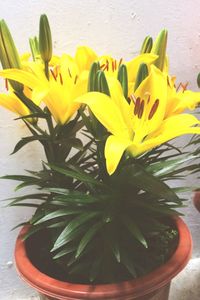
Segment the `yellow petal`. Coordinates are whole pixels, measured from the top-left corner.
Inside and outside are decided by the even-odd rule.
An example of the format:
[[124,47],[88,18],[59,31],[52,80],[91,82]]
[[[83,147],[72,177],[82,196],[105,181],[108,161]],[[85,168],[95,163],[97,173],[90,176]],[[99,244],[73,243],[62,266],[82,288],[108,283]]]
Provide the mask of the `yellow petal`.
[[111,99],[111,98],[106,95],[102,93],[96,92],[91,92],[84,95],[77,99],[78,102],[83,103],[88,105],[93,113],[96,117],[103,125],[110,132],[115,135],[128,137],[129,135],[129,130],[123,119],[121,112],[118,106]]
[[9,94],[0,94],[0,105],[9,110],[13,112],[18,115],[23,116],[30,114],[30,112],[28,108],[19,100],[15,94],[11,94],[11,93]]
[[79,69],[79,71],[89,70],[92,63],[97,59],[97,54],[90,48],[85,46],[81,46],[77,48],[75,56],[75,60],[78,65]]
[[[142,140],[146,136],[158,128],[162,122],[164,118],[166,109],[167,93],[167,82],[166,78],[160,70],[154,66],[151,66],[151,72],[149,76],[144,80],[142,82],[135,92],[135,98],[139,97],[140,99],[144,101],[144,112],[141,118],[135,117],[134,128],[133,127],[135,134],[134,138],[134,142],[138,142]],[[150,115],[154,106],[157,101],[158,105],[157,108],[152,117]]]
[[0,71],[0,75],[1,77],[9,79],[14,80],[23,84],[24,85],[29,87],[33,89],[34,88],[37,86],[41,86],[41,81],[34,75],[29,72],[18,69],[6,69]]
[[119,137],[112,135],[108,137],[108,138],[105,145],[105,153],[107,172],[108,170],[109,175],[112,175],[115,171],[117,167],[124,152],[127,148],[132,142],[128,139],[123,139]]
[[136,145],[137,149],[132,149],[134,155],[138,155],[147,151],[151,150],[151,149],[160,145],[170,140],[185,134],[200,134],[200,127],[194,127],[192,126],[199,125],[200,125],[200,124],[199,120],[192,115],[186,114],[182,114],[180,115],[175,115],[165,120],[162,124],[158,129],[158,130],[153,133],[147,137],[147,139],[140,144]]

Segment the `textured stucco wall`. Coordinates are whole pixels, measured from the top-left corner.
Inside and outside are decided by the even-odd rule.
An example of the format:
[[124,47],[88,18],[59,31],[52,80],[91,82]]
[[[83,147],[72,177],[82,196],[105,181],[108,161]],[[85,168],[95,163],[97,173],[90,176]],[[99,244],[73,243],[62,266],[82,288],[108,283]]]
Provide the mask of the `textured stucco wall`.
[[[87,44],[95,49],[99,54],[107,52],[119,58],[123,57],[128,59],[137,54],[144,36],[148,34],[155,36],[162,27],[168,28],[169,34],[168,52],[171,64],[170,70],[172,74],[176,74],[179,80],[184,81],[188,80],[192,88],[196,88],[196,76],[200,68],[200,0],[186,0],[179,1],[141,0],[61,0],[57,1],[49,0],[44,1],[34,0],[5,0],[0,2],[0,18],[6,19],[21,53],[28,50],[28,37],[37,34],[39,17],[41,13],[47,13],[52,27],[55,53],[66,51],[73,54],[77,45]],[[11,228],[31,214],[30,210],[18,208],[6,208],[0,207],[0,214],[0,296],[1,300],[31,299],[32,292],[22,284],[16,275],[12,263],[12,254],[17,231],[10,232]],[[9,156],[19,138],[26,134],[26,130],[19,122],[13,121],[14,115],[2,109],[0,113],[0,143],[1,147],[0,164],[0,175],[19,173],[26,169],[36,169],[40,167],[41,152],[38,146],[33,143],[14,156]],[[191,206],[187,211],[187,221],[191,228],[195,239],[194,255],[199,257],[199,237],[198,232],[200,227],[198,215]],[[2,199],[13,196],[14,183],[0,181],[0,194]],[[0,85],[0,93],[3,89],[3,85]]]

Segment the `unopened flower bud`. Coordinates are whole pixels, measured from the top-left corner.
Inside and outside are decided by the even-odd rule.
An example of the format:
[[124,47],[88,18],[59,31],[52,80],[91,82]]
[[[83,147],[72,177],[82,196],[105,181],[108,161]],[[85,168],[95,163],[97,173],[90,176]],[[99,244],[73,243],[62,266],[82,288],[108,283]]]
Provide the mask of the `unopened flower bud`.
[[152,37],[148,36],[145,38],[140,51],[140,54],[149,53],[151,52],[153,44],[153,40]]
[[136,90],[144,79],[149,75],[148,72],[148,68],[146,64],[142,63],[139,68],[138,71],[135,83],[134,90],[135,92]]
[[161,31],[157,37],[152,49],[151,53],[158,55],[158,59],[154,63],[156,67],[157,67],[162,71],[163,71],[166,58],[166,53],[167,41],[168,33],[166,29],[165,29]]
[[40,17],[39,36],[39,48],[41,56],[44,62],[48,62],[51,60],[52,54],[52,41],[51,32],[47,16],[44,14]]
[[[0,23],[0,59],[3,69],[17,68],[20,69],[21,67],[20,59],[12,37],[7,25],[4,20],[1,20]],[[14,90],[18,91],[22,91],[23,89],[23,85],[12,80],[9,80],[10,83]]]

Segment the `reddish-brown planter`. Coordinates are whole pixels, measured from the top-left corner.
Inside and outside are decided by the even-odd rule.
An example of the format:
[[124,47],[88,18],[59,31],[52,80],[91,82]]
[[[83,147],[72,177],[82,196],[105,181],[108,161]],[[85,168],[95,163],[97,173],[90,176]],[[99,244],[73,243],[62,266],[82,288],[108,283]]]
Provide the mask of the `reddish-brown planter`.
[[194,191],[193,202],[195,207],[200,213],[200,191],[196,191],[195,193]]
[[118,284],[91,285],[81,284],[76,284],[60,281],[50,277],[40,272],[30,261],[27,255],[25,244],[22,240],[22,236],[29,228],[25,226],[21,231],[16,242],[15,255],[16,267],[18,272],[22,279],[38,291],[43,299],[60,300],[80,300],[84,299],[107,300],[131,300],[135,299],[140,300],[167,300],[168,298],[170,283],[173,277],[175,277],[186,265],[191,255],[192,245],[191,235],[185,223],[179,217],[174,219],[174,221],[179,233],[179,242],[176,250],[170,259],[164,264],[155,270],[141,278],[122,282]]

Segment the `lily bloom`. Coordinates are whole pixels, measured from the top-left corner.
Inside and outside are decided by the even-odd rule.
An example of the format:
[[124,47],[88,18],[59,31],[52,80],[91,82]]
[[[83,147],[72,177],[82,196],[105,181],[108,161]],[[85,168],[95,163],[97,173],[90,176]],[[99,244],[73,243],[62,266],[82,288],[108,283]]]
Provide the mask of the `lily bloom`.
[[185,85],[180,83],[176,88],[175,81],[176,77],[171,77],[167,75],[167,90],[168,98],[165,116],[167,118],[168,116],[177,114],[181,113],[187,109],[192,110],[194,110],[200,102],[200,93],[187,90],[187,82]]
[[[31,97],[27,97],[39,106],[42,100],[50,111],[56,122],[59,123],[64,124],[70,120],[70,119],[79,108],[80,104],[74,101],[79,96],[87,92],[87,82],[90,64],[96,59],[96,54],[90,48],[84,47],[78,47],[75,58],[70,57],[72,56],[65,54],[55,60],[57,64],[50,68],[49,81],[45,76],[43,63],[39,60],[37,62],[23,61],[23,70],[17,69],[8,69],[0,71],[0,76],[22,83],[25,87],[32,91],[31,93]],[[24,110],[20,109],[20,115],[28,114],[30,113],[24,106],[18,98],[14,97],[17,102],[10,102],[10,109],[13,104],[13,111],[17,106],[19,112],[19,107],[24,108]],[[84,64],[80,65],[80,55],[83,55],[84,60]],[[6,102],[2,100],[2,105]],[[2,97],[5,99],[5,95]]]
[[165,118],[168,98],[167,97],[167,84],[166,75],[152,65],[150,74],[142,82],[131,97],[132,100],[130,105],[124,97],[120,83],[114,79],[108,81],[110,92],[110,97],[102,93],[96,92],[90,92],[80,97],[77,101],[88,105],[91,110],[96,117],[110,133],[105,145],[105,154],[107,170],[110,175],[115,171],[124,152],[125,151],[136,157],[176,137],[186,134],[200,134],[200,127],[193,127],[200,124],[197,118],[189,114],[181,114],[171,115]]
[[32,63],[31,70],[33,72],[16,69],[9,69],[0,71],[0,76],[9,79],[14,80],[23,84],[23,85],[32,89],[32,101],[38,100],[39,104],[42,100],[44,102],[50,111],[56,122],[63,124],[69,121],[69,120],[81,105],[77,103],[73,100],[87,91],[87,79],[82,80],[78,75],[74,78],[72,77],[70,69],[65,70],[65,72],[62,71],[62,67],[51,70],[49,81],[46,77],[44,73],[42,68],[38,65]]

